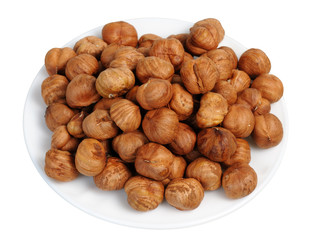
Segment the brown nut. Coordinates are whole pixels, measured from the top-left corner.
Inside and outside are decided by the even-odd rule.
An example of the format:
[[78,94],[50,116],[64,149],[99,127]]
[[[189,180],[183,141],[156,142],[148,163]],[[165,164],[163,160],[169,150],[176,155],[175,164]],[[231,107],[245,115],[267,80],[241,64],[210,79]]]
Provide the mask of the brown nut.
[[199,152],[211,160],[218,162],[222,162],[227,160],[235,153],[237,146],[236,138],[229,130],[219,127],[215,127],[209,128],[204,129],[198,133],[197,140],[197,145]]
[[237,99],[236,103],[241,104],[249,108],[253,111],[258,108],[261,103],[262,99],[261,92],[258,90],[254,88],[247,88],[240,93]]
[[251,80],[249,76],[246,72],[240,70],[234,69],[232,71],[232,75],[228,82],[233,86],[237,93],[239,93],[246,89],[250,87]]
[[236,199],[244,197],[248,195],[253,192],[256,187],[257,183],[257,175],[253,168],[251,168],[248,164],[244,163],[236,163],[229,167],[223,174],[222,181],[222,185],[226,195],[229,198]]
[[143,35],[139,38],[138,43],[139,48],[141,47],[150,48],[155,40],[161,39],[163,38],[159,36],[154,34],[145,34]]
[[81,138],[85,136],[85,135],[82,128],[82,124],[84,119],[87,115],[88,114],[84,111],[82,111],[74,115],[68,123],[67,125],[67,129],[70,135],[71,135],[77,138]]
[[133,72],[127,68],[109,68],[101,72],[97,79],[96,84],[96,88],[98,92],[102,97],[107,98],[113,98],[121,96],[125,94],[134,86],[135,82],[135,78]]
[[237,145],[237,147],[235,152],[230,158],[223,162],[224,165],[229,167],[238,162],[243,163],[249,164],[251,160],[251,151],[249,143],[244,139],[238,138],[236,139]]
[[134,87],[129,90],[125,96],[125,98],[131,101],[136,104],[138,104],[136,97],[139,86],[137,85],[134,86]]
[[78,147],[79,141],[78,139],[71,136],[68,131],[66,126],[64,125],[57,127],[53,133],[51,141],[51,148],[59,149],[59,150],[72,152],[76,151],[77,147]]
[[180,34],[173,34],[167,37],[168,38],[174,38],[180,41],[183,46],[184,47],[185,47],[187,38],[189,37],[189,34],[187,33],[182,33]]
[[237,93],[235,89],[229,82],[225,81],[218,81],[215,86],[213,90],[213,92],[221,94],[227,101],[228,103],[228,105],[233,105],[237,100]]
[[124,46],[116,50],[114,57],[114,59],[110,62],[109,67],[116,68],[121,67],[125,67],[131,70],[133,70],[136,68],[137,64],[140,60],[144,59],[144,55],[136,50],[136,48],[129,46]]
[[255,126],[252,134],[253,139],[259,148],[268,148],[276,146],[280,143],[283,137],[283,127],[281,122],[274,114],[268,113],[264,115],[255,116]]
[[190,53],[186,52],[184,52],[184,59],[182,63],[182,64],[175,68],[175,71],[179,71],[182,67],[185,62],[191,60],[195,59],[194,58]]
[[54,48],[48,51],[45,57],[45,66],[48,73],[51,76],[55,74],[59,74],[64,75],[66,66],[68,61],[72,58],[76,56],[76,54],[73,49],[69,48],[70,47],[67,47],[63,48]]
[[186,51],[187,51],[193,55],[198,56],[199,56],[207,52],[207,50],[196,46],[194,44],[192,41],[192,37],[190,34],[186,40],[185,47]]
[[164,197],[164,187],[162,183],[157,181],[151,180],[147,178],[140,176],[134,176],[129,179],[125,184],[124,188],[127,195],[127,200],[130,206],[134,209],[140,211],[148,211],[157,208],[159,204],[163,201]]
[[145,134],[150,141],[156,142],[162,144],[168,144],[172,142],[175,138],[178,130],[179,122],[177,115],[175,112],[167,108],[162,108],[153,110],[147,112],[142,122],[142,127]]
[[101,39],[95,36],[88,36],[86,37],[85,37],[76,42],[73,49],[78,55],[81,54],[89,54],[97,58],[97,60],[100,56],[102,52],[107,45],[108,44]]
[[271,104],[270,103],[267,99],[263,98],[261,100],[261,104],[257,106],[254,110],[254,112],[253,112],[255,116],[258,115],[263,115],[270,112],[271,108]]
[[167,182],[176,178],[182,178],[184,175],[187,164],[184,158],[180,156],[174,156],[174,158],[171,166],[170,167],[170,173],[167,179],[170,180]]
[[126,99],[121,99],[112,105],[110,109],[110,114],[111,118],[121,130],[125,132],[132,131],[138,129],[141,123],[141,117],[140,108],[132,102]]
[[238,69],[246,72],[251,78],[255,78],[260,75],[265,73],[269,73],[271,68],[271,63],[269,59],[265,53],[262,50],[258,49],[251,48],[244,52],[240,57],[238,64]]
[[112,105],[122,99],[124,98],[122,97],[118,97],[114,98],[104,98],[100,99],[95,105],[94,104],[93,111],[98,109],[103,110],[110,110],[111,105]]
[[78,171],[82,174],[88,176],[95,176],[99,174],[104,168],[106,164],[106,152],[103,146],[99,141],[95,139],[87,138],[82,141],[78,146],[75,157],[75,164]]
[[42,82],[41,89],[41,94],[44,101],[46,105],[49,105],[57,102],[64,103],[65,101],[66,90],[69,82],[65,76],[59,75],[56,74],[48,77]]
[[199,157],[189,164],[186,170],[186,177],[190,178],[194,178],[199,181],[202,185],[204,190],[207,191],[215,190],[221,187],[221,181],[222,171],[221,166],[219,163],[211,161],[206,158],[202,157]]
[[204,26],[209,24],[213,25],[216,29],[218,34],[218,40],[220,43],[223,39],[225,34],[225,32],[219,20],[218,20],[214,18],[206,18],[208,19],[204,19],[199,21],[194,24],[194,27],[200,26]]
[[236,54],[232,48],[226,46],[222,46],[218,48],[221,49],[225,51],[229,54],[230,58],[230,60],[232,63],[232,68],[235,69],[237,68],[238,62],[238,58]]
[[208,92],[202,96],[200,103],[200,107],[196,115],[196,121],[199,128],[213,127],[221,123],[228,112],[228,103],[226,99],[220,94],[211,92]]
[[196,147],[194,150],[187,154],[183,156],[187,162],[191,162],[200,157],[202,157],[202,155],[198,150]]
[[100,58],[102,65],[106,68],[108,68],[110,64],[110,62],[114,60],[116,51],[123,46],[117,43],[112,43],[105,47],[101,54]]
[[104,168],[102,172],[97,175],[93,177],[95,185],[96,185],[99,189],[107,191],[118,190],[123,189],[126,182],[131,176],[132,175],[130,171],[126,165],[119,159],[115,157],[111,157],[107,159],[107,161],[106,165]]
[[192,210],[198,207],[203,199],[204,197],[204,190],[200,182],[197,180],[193,178],[176,178],[169,183],[165,191],[165,198],[169,204],[179,210]]

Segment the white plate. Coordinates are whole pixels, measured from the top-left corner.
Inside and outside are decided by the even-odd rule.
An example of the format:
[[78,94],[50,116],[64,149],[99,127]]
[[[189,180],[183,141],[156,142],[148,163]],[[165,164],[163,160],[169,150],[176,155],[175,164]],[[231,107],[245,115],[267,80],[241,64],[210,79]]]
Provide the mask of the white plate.
[[[41,83],[48,75],[43,65],[32,84],[28,94],[24,109],[24,135],[27,147],[32,160],[38,171],[51,188],[67,201],[87,213],[108,221],[119,224],[136,227],[161,229],[185,227],[203,223],[218,218],[231,212],[242,206],[257,195],[271,179],[278,167],[283,156],[284,151],[286,148],[288,127],[287,109],[283,98],[272,106],[271,112],[278,116],[282,122],[284,129],[284,137],[281,143],[277,146],[273,148],[265,150],[259,149],[252,144],[252,160],[250,164],[256,171],[258,176],[258,185],[254,192],[245,198],[234,200],[228,199],[224,194],[222,188],[216,191],[210,192],[205,192],[205,196],[200,206],[196,209],[192,211],[180,211],[170,206],[164,201],[157,209],[147,212],[137,212],[130,207],[127,202],[124,190],[110,192],[99,190],[93,182],[92,177],[79,176],[76,180],[66,183],[58,182],[46,176],[44,172],[44,160],[46,151],[50,148],[50,143],[52,134],[45,125],[44,114],[46,107],[41,96]],[[153,33],[165,37],[171,34],[188,32],[193,23],[178,20],[155,18],[145,18],[143,19],[135,19],[126,21],[136,26],[139,36],[148,33]],[[238,57],[246,50],[246,48],[226,35],[221,44],[233,48]],[[74,39],[64,46],[73,47],[75,42],[81,38],[90,35],[101,37],[101,33],[102,25]]]

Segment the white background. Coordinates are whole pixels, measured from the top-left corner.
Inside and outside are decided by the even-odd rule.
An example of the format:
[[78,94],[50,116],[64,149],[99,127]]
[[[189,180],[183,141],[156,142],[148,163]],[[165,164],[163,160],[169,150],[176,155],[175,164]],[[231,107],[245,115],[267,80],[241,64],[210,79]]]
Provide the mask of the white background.
[[[185,0],[171,1],[165,0],[143,1],[132,0],[126,1],[63,1],[15,1],[0,2],[0,22],[1,26],[0,49],[1,73],[0,77],[1,117],[0,131],[1,137],[0,174],[0,239],[104,239],[108,238],[117,239],[267,239],[291,238],[296,239],[308,239],[308,218],[309,211],[308,182],[309,160],[308,149],[308,93],[309,45],[308,28],[309,18],[306,1],[204,1]],[[285,156],[277,172],[266,188],[247,204],[233,213],[212,222],[189,228],[168,230],[151,230],[126,227],[106,222],[91,216],[72,206],[56,194],[43,180],[32,163],[24,143],[22,124],[24,102],[31,83],[44,62],[45,53],[52,47],[60,47],[78,35],[108,22],[142,17],[159,17],[174,18],[194,22],[211,16],[220,20],[227,34],[248,48],[255,47],[264,50],[272,61],[272,73],[276,74],[283,81],[285,88],[284,96],[289,109],[289,141]]]

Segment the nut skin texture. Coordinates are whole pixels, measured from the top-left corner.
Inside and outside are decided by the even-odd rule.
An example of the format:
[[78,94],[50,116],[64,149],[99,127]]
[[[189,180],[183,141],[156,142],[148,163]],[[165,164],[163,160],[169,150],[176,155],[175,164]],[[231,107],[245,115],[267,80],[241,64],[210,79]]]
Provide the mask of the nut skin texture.
[[233,105],[237,100],[237,93],[235,89],[229,82],[225,81],[218,81],[215,86],[213,90],[213,92],[221,94],[227,101],[228,103],[228,105]]
[[174,156],[174,159],[172,164],[170,167],[170,172],[169,176],[165,179],[161,181],[165,187],[166,186],[167,186],[170,181],[177,178],[183,178],[184,176],[185,171],[187,166],[187,164],[184,158],[180,156]]
[[270,103],[267,99],[263,98],[261,100],[261,104],[255,108],[253,114],[254,112],[255,117],[257,115],[263,115],[270,112],[271,108],[271,104]]
[[280,79],[274,75],[270,74],[263,74],[259,76],[252,82],[252,83],[251,87],[254,88],[258,89],[261,93],[263,98],[267,99],[270,103],[273,103],[279,101],[283,95],[283,91],[284,91],[283,85]]
[[145,34],[143,35],[139,38],[138,43],[139,48],[141,47],[150,48],[155,40],[161,39],[163,38],[159,36],[154,34]]
[[123,46],[117,43],[112,43],[105,47],[100,57],[101,62],[104,67],[107,68],[110,66],[111,61],[113,61],[114,60],[116,51]]
[[243,105],[239,104],[233,104],[229,109],[229,111],[225,117],[223,123],[223,127],[229,130],[238,138],[244,138],[249,137],[254,128],[255,123],[255,119],[253,114],[251,110],[247,107]]
[[265,53],[261,50],[259,49],[251,48],[244,52],[241,56],[238,63],[238,69],[246,72],[253,79],[260,75],[265,73],[269,73],[271,68],[271,63],[269,59]]
[[164,187],[162,183],[157,181],[152,180],[141,176],[134,176],[129,179],[125,184],[124,188],[127,195],[127,200],[130,206],[134,209],[138,211],[143,211],[143,212],[155,209],[163,201],[164,197]]
[[237,146],[235,153],[227,160],[223,162],[223,165],[228,167],[231,166],[236,163],[244,163],[249,164],[251,160],[251,151],[249,143],[244,139],[240,138],[236,138]]
[[136,97],[139,86],[137,85],[134,86],[134,87],[129,90],[125,96],[125,98],[131,101],[136,104],[138,104]]
[[97,60],[100,56],[102,52],[107,45],[103,40],[95,36],[88,36],[86,37],[85,37],[76,42],[73,49],[77,54],[77,55],[82,54],[89,54],[97,58]]
[[100,73],[97,79],[96,84],[96,88],[99,94],[104,98],[115,98],[123,95],[127,93],[134,86],[135,82],[135,77],[132,71],[127,68],[108,68]]
[[191,54],[197,56],[199,56],[207,52],[207,50],[196,46],[194,44],[192,41],[192,37],[190,34],[186,40],[185,47],[186,51],[187,51]]
[[259,107],[261,103],[262,99],[262,96],[260,91],[254,88],[248,88],[244,90],[239,94],[239,95],[236,103],[241,104],[247,107],[253,111]]
[[221,49],[228,53],[230,58],[230,60],[232,63],[232,68],[235,69],[237,68],[238,63],[238,59],[236,54],[232,48],[226,46],[222,46],[218,48]]
[[194,178],[199,181],[202,185],[204,190],[206,191],[210,191],[215,190],[221,187],[221,180],[222,172],[221,165],[218,163],[209,160],[209,159],[202,157],[195,159],[194,161],[189,164],[186,170],[186,177],[190,178]]
[[162,108],[153,110],[147,112],[142,122],[142,127],[145,134],[150,141],[162,144],[168,144],[172,142],[175,138],[178,130],[179,122],[177,115],[175,112],[167,108]]
[[218,40],[220,43],[223,39],[225,34],[225,32],[219,20],[218,20],[214,18],[206,18],[208,19],[204,19],[199,21],[194,24],[194,27],[199,26],[203,26],[209,24],[213,25],[216,29],[218,33]]
[[66,182],[76,179],[79,174],[79,173],[76,168],[74,163],[74,159],[71,153],[67,151],[64,151],[56,149],[50,149],[50,150],[46,152],[45,159],[45,165],[44,170],[47,176],[51,178],[55,179],[59,181]]
[[64,125],[57,127],[53,133],[51,143],[51,148],[55,148],[63,151],[67,151],[72,152],[76,151],[77,148],[79,143],[79,140],[71,136],[68,131],[66,126]]
[[244,163],[236,163],[229,167],[223,174],[222,181],[222,185],[224,190],[227,197],[233,199],[237,199],[242,198],[248,195],[253,192],[256,187],[257,183],[257,175],[253,168],[251,168],[248,164]]
[[232,75],[230,79],[228,80],[231,85],[233,86],[237,93],[239,93],[246,89],[250,87],[251,81],[251,79],[247,73],[243,71],[237,69],[233,69],[232,71]]
[[194,150],[187,154],[183,156],[187,162],[191,162],[200,157],[202,157],[202,155],[198,150],[196,147]]
[[192,94],[203,94],[213,89],[216,83],[219,79],[219,73],[215,64],[212,60],[207,57],[202,57],[195,59],[186,61],[183,65],[180,71],[181,77],[184,84],[187,90]]
[[144,55],[136,50],[136,48],[129,46],[123,46],[116,50],[114,57],[114,59],[110,62],[109,67],[115,68],[122,67],[129,68],[127,69],[134,70],[136,67],[138,62],[142,59],[144,59]]
[[221,123],[228,112],[228,103],[226,99],[220,94],[211,92],[208,92],[202,96],[200,103],[200,107],[196,115],[196,121],[199,128],[213,127]]
[[128,46],[136,47],[138,40],[137,32],[134,26],[126,22],[122,21],[117,21],[119,22],[112,22],[105,25],[102,29],[102,37],[103,39],[107,44],[116,43],[123,45]]
[[76,138],[83,138],[85,135],[82,128],[82,124],[84,119],[87,115],[88,114],[84,111],[82,111],[74,115],[68,123],[67,125],[67,129],[70,135],[74,136]]
[[93,111],[98,109],[103,110],[110,110],[110,107],[115,103],[124,98],[122,97],[118,97],[114,98],[104,98],[100,99],[95,105],[94,104]]
[[170,182],[166,188],[165,193],[165,198],[169,204],[179,210],[192,210],[197,208],[200,204],[204,197],[204,190],[200,182],[197,180],[193,178],[176,178]]
[[255,127],[252,133],[252,135],[253,139],[258,147],[266,149],[272,147],[277,146],[281,141],[283,137],[283,129],[281,121],[273,114],[269,113],[268,113],[264,115],[255,116]]
[[132,131],[138,129],[141,123],[141,117],[140,108],[132,102],[126,99],[121,99],[112,105],[110,109],[110,114],[111,118],[121,130],[125,132]]
[[106,164],[106,152],[103,145],[98,140],[90,138],[87,138],[82,141],[78,146],[75,157],[75,164],[78,171],[82,174],[88,176],[95,176],[99,174],[104,168]]
[[42,83],[41,88],[41,94],[44,101],[46,105],[49,105],[53,103],[59,102],[63,103],[65,102],[66,90],[69,83],[69,82],[66,77],[61,75],[56,74],[46,78]]
[[237,146],[236,137],[228,130],[224,128],[218,127],[211,128],[207,128],[200,131],[197,137],[197,143],[198,151],[209,159],[216,162],[223,162],[227,160],[235,153]]
[[126,182],[131,176],[132,174],[126,165],[118,158],[114,157],[111,157],[107,159],[107,161],[106,165],[104,168],[102,172],[97,175],[93,177],[95,185],[96,185],[99,189],[107,191],[118,190],[123,189]]
[[167,37],[168,38],[174,38],[180,41],[185,48],[186,41],[189,36],[189,34],[187,33],[182,33],[180,34],[174,34]]
[[72,58],[76,56],[76,54],[73,49],[69,48],[70,47],[67,47],[63,48],[54,48],[48,51],[45,57],[45,66],[47,71],[50,76],[57,74],[64,75],[67,62]]

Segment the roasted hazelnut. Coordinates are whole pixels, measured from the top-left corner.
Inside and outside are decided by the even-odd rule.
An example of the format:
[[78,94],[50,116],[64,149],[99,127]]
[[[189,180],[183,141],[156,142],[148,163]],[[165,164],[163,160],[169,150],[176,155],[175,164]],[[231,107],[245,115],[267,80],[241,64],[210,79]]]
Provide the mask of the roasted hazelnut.
[[138,43],[139,48],[141,47],[150,48],[155,40],[161,39],[163,38],[159,36],[154,34],[145,34],[143,35],[139,38]]
[[125,132],[129,131],[133,131],[139,128],[141,121],[141,115],[139,107],[132,102],[126,99],[121,99],[112,105],[110,109],[110,114],[111,118],[121,130]]
[[182,63],[182,64],[177,67],[175,67],[175,71],[179,71],[182,67],[182,65],[187,61],[195,59],[194,58],[190,53],[186,52],[184,52],[184,59]]
[[253,114],[251,110],[247,107],[243,105],[239,104],[235,104],[230,107],[228,112],[223,121],[223,127],[231,131],[235,136],[236,137],[240,138],[244,138],[249,137],[254,128],[255,123],[255,119]]
[[202,96],[200,103],[200,107],[196,115],[196,119],[198,127],[201,128],[212,127],[217,125],[221,123],[228,112],[228,103],[226,99],[220,94],[211,92],[208,92]]
[[202,157],[202,155],[198,150],[196,147],[194,150],[189,153],[183,156],[187,162],[191,162],[200,157]]
[[198,133],[197,140],[197,145],[199,152],[208,158],[213,161],[220,162],[226,161],[228,159],[235,153],[237,146],[236,138],[230,131],[224,128],[218,127],[211,128],[207,128],[202,130]]
[[44,101],[46,105],[49,105],[57,102],[64,103],[65,101],[66,90],[69,82],[65,76],[59,75],[56,74],[48,77],[42,82],[41,89],[41,94]]
[[45,57],[45,67],[47,71],[50,76],[57,74],[59,74],[64,75],[66,66],[68,61],[72,58],[76,56],[76,54],[73,49],[72,49],[68,47],[63,47],[65,48],[54,48],[48,51]]
[[241,104],[248,107],[249,108],[253,111],[258,108],[261,103],[262,98],[261,93],[260,91],[254,88],[247,88],[240,93],[237,99],[236,103]]
[[111,146],[111,139],[107,139],[105,140],[101,140],[99,141],[103,146],[106,152],[106,156],[112,156],[113,152],[114,154],[113,150]]
[[163,180],[163,184],[167,185],[171,180],[178,178],[183,178],[187,164],[184,158],[180,156],[174,156],[174,158],[171,166],[170,167],[170,172],[169,176],[165,179]]
[[249,164],[251,160],[251,151],[249,143],[244,139],[238,138],[236,138],[237,146],[235,153],[228,159],[222,163],[226,166],[231,166],[236,163],[244,163]]
[[76,42],[73,49],[78,55],[81,54],[89,54],[97,58],[97,60],[100,56],[102,52],[107,45],[103,40],[95,36],[89,36],[85,37]]
[[103,146],[98,140],[90,138],[87,138],[82,141],[78,146],[75,157],[75,164],[78,171],[82,174],[88,176],[95,176],[99,174],[104,168],[106,164],[106,152]]
[[170,62],[155,56],[149,56],[139,61],[136,68],[136,75],[139,80],[143,83],[145,83],[151,78],[155,78],[164,79],[170,81],[171,81],[172,78],[174,73],[174,68],[172,64]]
[[48,128],[52,131],[54,131],[58,126],[65,125],[69,122],[72,117],[74,116],[75,112],[66,105],[61,103],[52,103],[46,108],[45,115],[45,121]]
[[248,195],[253,192],[256,187],[257,183],[257,175],[253,168],[251,168],[248,164],[244,163],[236,163],[229,167],[223,174],[222,181],[222,185],[226,195],[229,198],[236,199],[244,197]]
[[190,34],[186,40],[185,47],[186,51],[187,51],[193,55],[198,56],[199,56],[207,52],[207,50],[196,46],[194,44],[192,41],[192,37]]
[[219,20],[218,20],[214,18],[206,18],[208,19],[204,19],[199,21],[194,24],[194,27],[200,26],[204,26],[209,24],[213,25],[216,29],[218,34],[218,40],[220,43],[223,39],[225,34],[225,32]]
[[251,48],[244,52],[240,57],[238,64],[238,69],[246,72],[251,78],[255,78],[260,75],[265,73],[269,73],[271,68],[271,63],[269,59],[265,53],[262,50],[258,49]]
[[186,41],[189,36],[189,34],[187,33],[182,33],[180,34],[174,34],[167,37],[168,38],[174,38],[178,40],[182,43],[183,47],[185,47]]
[[255,126],[252,134],[253,139],[259,148],[268,148],[273,147],[279,144],[281,141],[283,137],[283,129],[281,121],[273,114],[269,113],[266,113],[268,114],[255,116]]
[[266,99],[271,103],[279,101],[283,95],[283,91],[284,91],[283,85],[280,79],[274,75],[270,74],[262,74],[257,77],[252,83],[251,87],[254,88],[258,89],[261,93],[262,97]]
[[148,57],[149,55],[150,46],[149,48],[145,47],[140,47],[136,49],[138,52],[144,55],[144,57]]
[[102,52],[100,59],[102,64],[105,68],[108,68],[110,64],[110,62],[114,60],[116,51],[123,46],[117,43],[112,43],[105,47],[103,51]]
[[165,193],[165,198],[169,204],[179,210],[192,210],[198,207],[203,199],[204,197],[204,190],[200,182],[197,180],[193,178],[176,178],[171,181],[166,188]]
[[232,75],[228,82],[233,86],[237,93],[239,93],[241,92],[250,86],[251,80],[249,76],[246,72],[240,70],[234,69],[232,71]]
[[184,63],[180,71],[181,77],[184,84],[186,88],[190,93],[195,94],[203,94],[213,89],[216,83],[219,79],[219,73],[215,64],[212,60],[207,57],[200,57],[193,60],[189,60]]
[[263,115],[270,112],[271,108],[271,104],[270,103],[267,99],[263,98],[261,100],[261,104],[257,106],[254,110],[254,112],[253,112],[255,116],[258,115]]
[[104,98],[100,99],[95,105],[94,104],[93,111],[98,109],[103,110],[110,110],[111,105],[112,105],[122,99],[124,98],[122,97],[118,97],[114,98]]
[[101,72],[97,79],[96,84],[96,88],[98,92],[102,97],[107,98],[113,98],[124,95],[125,94],[134,86],[135,82],[135,78],[133,72],[127,68],[109,68]]
[[138,102],[136,98],[137,92],[139,87],[140,86],[136,85],[134,87],[129,90],[125,96],[125,98],[133,102],[133,103],[138,104]]
[[153,78],[153,79],[148,80],[148,82],[140,86],[137,91],[136,98],[137,101],[141,107],[147,110],[151,110],[163,107],[167,105],[170,101],[173,95],[172,88],[172,86],[170,82],[166,80],[158,79]]
[[134,209],[140,211],[148,211],[157,208],[159,204],[163,201],[164,197],[164,187],[162,183],[157,181],[152,180],[141,176],[134,176],[129,179],[125,184],[124,188],[127,195],[127,200],[130,206]]
[[99,110],[99,109],[94,111],[85,118],[82,124],[82,128],[86,136],[100,140],[104,140],[112,138],[116,136],[117,136],[119,129],[111,118],[109,112],[106,110]]
[[53,133],[51,141],[51,148],[55,148],[64,151],[74,152],[77,148],[79,143],[79,140],[78,139],[71,136],[68,131],[66,126],[64,125],[57,127]]
[[142,127],[145,134],[150,141],[156,142],[162,144],[168,144],[172,142],[175,138],[178,130],[179,122],[177,115],[175,112],[167,108],[162,108],[153,110],[147,112],[142,122]]
[[221,49],[225,51],[229,54],[231,62],[232,62],[232,68],[235,69],[237,68],[238,62],[238,58],[236,54],[232,48],[226,46],[222,46],[218,48]]
[[136,48],[129,46],[125,46],[116,50],[114,57],[114,59],[110,62],[109,67],[116,68],[121,67],[125,67],[131,69],[129,70],[134,70],[136,67],[138,62],[142,59],[144,59],[144,55],[136,50]]
[[65,182],[73,180],[77,177],[79,173],[78,172],[76,168],[74,163],[74,159],[71,153],[67,151],[64,151],[56,149],[50,149],[50,150],[46,152],[45,159],[45,165],[44,170],[47,176],[48,176],[59,181]]
[[70,135],[71,135],[77,138],[81,138],[85,136],[85,135],[82,128],[82,124],[84,119],[87,115],[88,114],[84,111],[81,111],[73,116],[70,120],[67,125],[67,129]]
[[95,185],[100,189],[103,190],[110,191],[115,190],[119,190],[123,188],[126,182],[131,176],[132,175],[130,171],[126,165],[119,159],[115,157],[111,157],[107,159],[107,161],[106,165],[104,168],[102,172],[97,175],[93,177]]
[[213,92],[220,94],[227,100],[228,104],[229,105],[233,105],[237,100],[237,93],[235,89],[229,82],[225,81],[218,81],[215,86],[213,90]]
[[186,170],[186,177],[190,178],[194,178],[198,180],[202,185],[204,190],[208,191],[213,190],[219,189],[221,185],[221,181],[222,171],[221,166],[219,163],[211,161],[208,159],[203,157],[199,157],[189,164]]

